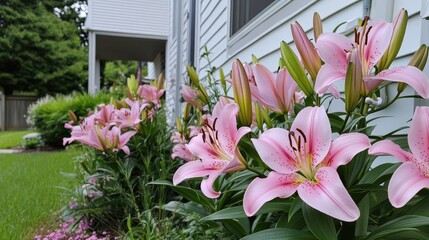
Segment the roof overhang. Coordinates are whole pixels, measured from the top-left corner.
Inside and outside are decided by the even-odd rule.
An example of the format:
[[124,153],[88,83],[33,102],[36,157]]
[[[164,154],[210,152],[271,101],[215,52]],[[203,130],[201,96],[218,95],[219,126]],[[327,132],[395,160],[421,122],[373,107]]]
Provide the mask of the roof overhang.
[[114,33],[110,32],[94,31],[96,36],[96,58],[102,60],[126,60],[147,61],[151,61],[161,52],[165,51],[166,43],[166,36],[150,36],[135,34]]

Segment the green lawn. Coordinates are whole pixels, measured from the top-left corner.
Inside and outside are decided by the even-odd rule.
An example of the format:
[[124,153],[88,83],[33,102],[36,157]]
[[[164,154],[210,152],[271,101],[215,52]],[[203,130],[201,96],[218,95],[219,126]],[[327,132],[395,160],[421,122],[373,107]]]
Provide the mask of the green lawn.
[[66,187],[71,187],[71,180],[61,175],[60,172],[73,172],[74,168],[74,159],[81,153],[77,150],[72,150],[68,151],[20,153],[16,154],[0,154],[0,239],[34,239],[33,233],[43,224],[55,221],[59,211],[69,200],[64,191],[58,188],[59,186]]
[[7,149],[18,146],[21,146],[23,143],[22,137],[29,133],[36,132],[33,130],[22,130],[20,131],[0,131],[0,149]]

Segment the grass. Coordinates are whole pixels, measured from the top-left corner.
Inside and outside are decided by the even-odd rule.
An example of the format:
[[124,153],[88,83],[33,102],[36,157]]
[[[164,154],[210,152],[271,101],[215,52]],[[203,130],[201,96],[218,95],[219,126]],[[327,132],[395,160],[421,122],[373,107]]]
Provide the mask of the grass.
[[57,187],[71,187],[71,183],[69,179],[61,175],[61,172],[73,172],[74,168],[74,157],[82,153],[77,150],[71,150],[69,151],[47,152],[39,152],[12,154],[0,154],[0,233],[1,239],[34,239],[33,233],[41,226],[46,223],[53,223],[58,216],[58,211],[70,200],[64,195],[64,191]]
[[23,143],[22,137],[29,133],[36,132],[33,130],[22,130],[20,131],[0,131],[0,149],[7,149],[18,146],[21,146]]

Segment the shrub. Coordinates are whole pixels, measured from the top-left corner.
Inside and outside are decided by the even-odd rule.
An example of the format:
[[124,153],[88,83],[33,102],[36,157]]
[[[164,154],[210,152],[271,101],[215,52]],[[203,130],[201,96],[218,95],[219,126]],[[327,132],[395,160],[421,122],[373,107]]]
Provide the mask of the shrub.
[[40,99],[29,107],[27,122],[41,133],[41,136],[44,143],[48,145],[58,147],[63,145],[63,138],[69,135],[68,130],[64,128],[64,124],[70,120],[69,111],[72,111],[78,117],[84,117],[99,104],[109,102],[111,94],[103,91],[94,96],[84,93],[73,93],[70,95],[58,95],[54,97],[48,96]]

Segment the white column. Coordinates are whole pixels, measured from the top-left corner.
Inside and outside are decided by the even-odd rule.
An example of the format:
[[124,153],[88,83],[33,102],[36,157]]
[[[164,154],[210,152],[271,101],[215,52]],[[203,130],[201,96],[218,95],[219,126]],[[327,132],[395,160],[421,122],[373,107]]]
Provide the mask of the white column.
[[89,47],[88,52],[88,92],[91,94],[95,94],[99,91],[100,81],[100,62],[96,57],[96,36],[95,32],[91,31],[89,31],[88,36]]

